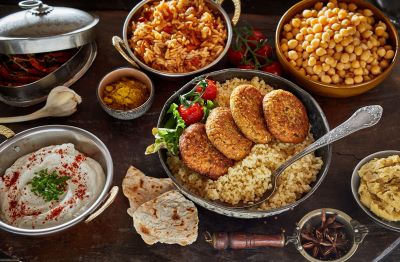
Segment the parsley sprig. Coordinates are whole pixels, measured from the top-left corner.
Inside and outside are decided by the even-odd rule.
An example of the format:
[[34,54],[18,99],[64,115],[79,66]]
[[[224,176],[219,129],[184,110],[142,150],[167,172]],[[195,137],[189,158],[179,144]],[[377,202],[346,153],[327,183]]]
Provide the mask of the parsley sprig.
[[60,195],[61,195],[66,191],[67,181],[71,178],[68,176],[62,176],[58,175],[54,169],[50,174],[46,168],[35,173],[35,175],[30,183],[32,186],[31,190],[35,195],[40,196],[47,202],[54,200],[58,200]]

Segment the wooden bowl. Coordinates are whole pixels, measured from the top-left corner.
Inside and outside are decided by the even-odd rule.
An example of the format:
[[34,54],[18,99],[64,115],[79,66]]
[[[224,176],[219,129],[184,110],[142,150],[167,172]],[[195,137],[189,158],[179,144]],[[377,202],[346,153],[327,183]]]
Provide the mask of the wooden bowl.
[[284,55],[280,47],[281,34],[284,25],[290,21],[295,15],[300,13],[305,9],[309,9],[313,7],[316,2],[328,2],[323,0],[303,0],[293,6],[283,15],[278,24],[276,32],[275,43],[277,56],[283,68],[299,85],[313,93],[322,96],[344,98],[358,95],[366,92],[380,84],[386,77],[388,77],[394,66],[397,60],[398,56],[399,40],[396,28],[385,15],[385,14],[373,5],[363,0],[349,0],[341,1],[339,2],[353,3],[362,8],[368,8],[374,13],[374,17],[384,22],[387,26],[387,31],[389,34],[389,42],[394,49],[395,55],[390,64],[381,74],[369,81],[358,84],[351,85],[339,84],[338,85],[332,84],[327,84],[312,80],[303,75],[290,64]]

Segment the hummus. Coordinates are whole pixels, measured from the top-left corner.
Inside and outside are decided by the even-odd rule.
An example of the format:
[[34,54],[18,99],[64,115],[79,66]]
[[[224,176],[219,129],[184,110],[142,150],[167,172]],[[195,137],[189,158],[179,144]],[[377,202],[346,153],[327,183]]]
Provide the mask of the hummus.
[[[46,228],[62,224],[80,215],[85,211],[87,207],[94,203],[102,191],[105,184],[105,175],[103,170],[99,163],[76,150],[73,144],[63,144],[45,147],[35,152],[26,155],[18,159],[5,173],[0,180],[0,219],[6,223],[16,227],[30,229]],[[59,199],[48,202],[42,197],[32,192],[32,187],[31,182],[36,172],[46,169],[50,172],[55,171],[61,176],[69,176],[65,192],[59,196]]]

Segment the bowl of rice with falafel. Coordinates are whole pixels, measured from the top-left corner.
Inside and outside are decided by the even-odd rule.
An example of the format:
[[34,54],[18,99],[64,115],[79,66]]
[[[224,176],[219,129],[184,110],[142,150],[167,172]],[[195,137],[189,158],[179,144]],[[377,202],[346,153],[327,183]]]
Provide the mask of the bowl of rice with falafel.
[[250,204],[257,201],[271,186],[272,172],[288,159],[328,132],[329,127],[323,112],[316,101],[306,92],[291,82],[278,76],[258,71],[234,69],[225,69],[200,76],[189,82],[168,99],[161,112],[157,128],[152,129],[156,142],[147,148],[146,153],[158,152],[162,164],[166,172],[181,192],[197,204],[217,213],[238,218],[259,218],[275,215],[291,209],[309,197],[318,187],[327,173],[331,159],[332,151],[329,145],[302,158],[293,164],[279,177],[276,190],[270,198],[259,206],[243,209],[234,208],[240,203]]

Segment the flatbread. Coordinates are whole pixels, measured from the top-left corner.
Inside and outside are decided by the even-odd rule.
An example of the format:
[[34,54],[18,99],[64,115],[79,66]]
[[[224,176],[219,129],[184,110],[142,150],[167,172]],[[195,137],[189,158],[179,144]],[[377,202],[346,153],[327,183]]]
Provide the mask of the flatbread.
[[140,170],[132,166],[128,170],[126,175],[122,183],[122,188],[124,195],[128,198],[130,203],[130,207],[127,211],[129,215],[133,216],[132,215],[139,206],[148,201],[153,199],[162,194],[175,188],[174,184],[170,178],[155,178],[144,175]]
[[134,226],[136,230],[141,236],[145,243],[151,245],[157,242],[171,244],[178,244],[182,246],[186,246],[196,241],[198,233],[198,214],[197,209],[193,203],[185,198],[178,190],[173,190],[163,194],[160,196],[141,205],[133,214]]

